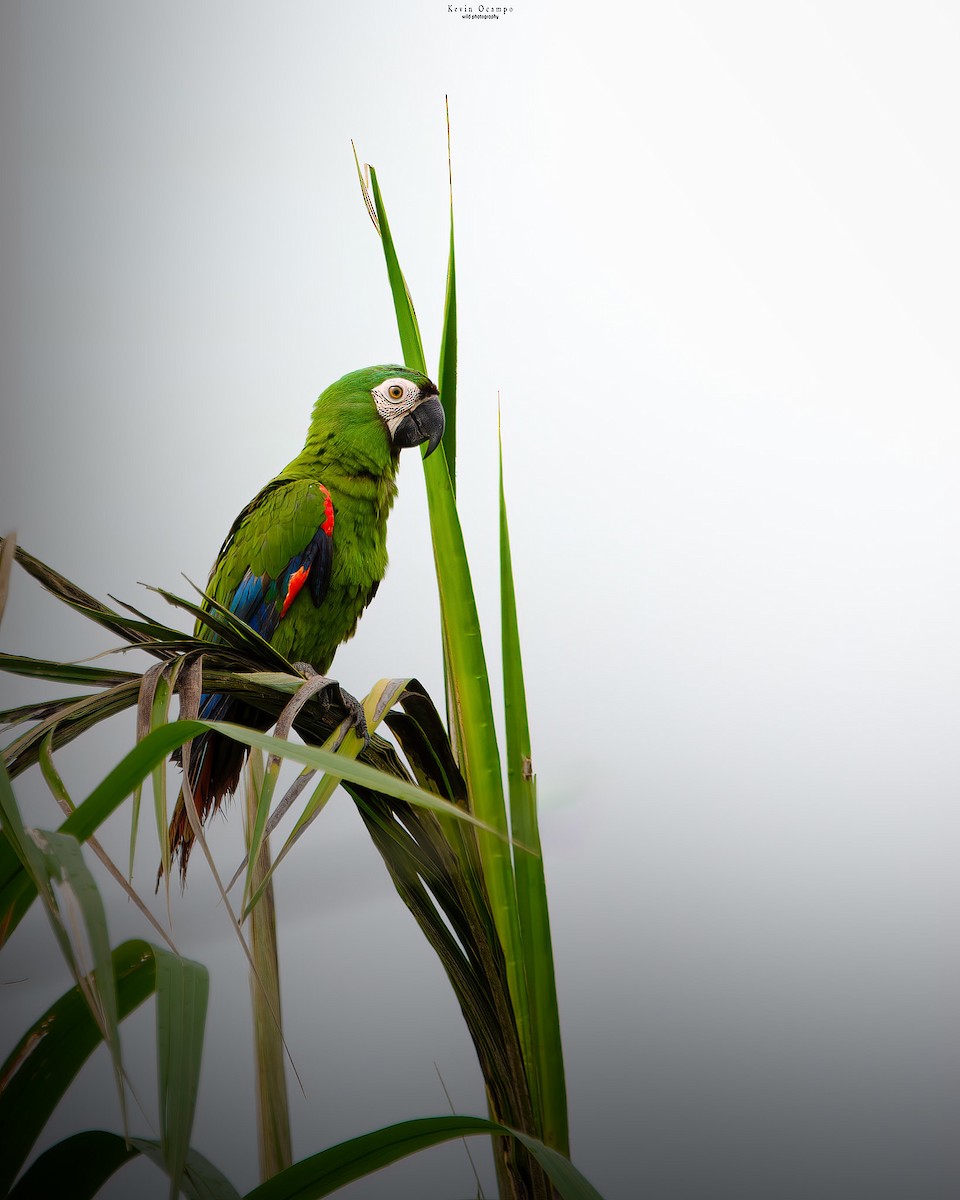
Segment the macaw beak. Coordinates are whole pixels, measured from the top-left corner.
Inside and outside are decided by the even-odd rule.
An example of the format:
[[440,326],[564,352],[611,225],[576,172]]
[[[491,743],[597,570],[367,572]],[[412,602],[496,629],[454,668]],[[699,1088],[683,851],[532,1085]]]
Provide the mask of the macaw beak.
[[438,395],[434,392],[421,401],[399,424],[393,436],[393,445],[398,449],[408,448],[427,442],[429,447],[424,457],[428,457],[438,446],[443,435],[445,424],[444,412]]

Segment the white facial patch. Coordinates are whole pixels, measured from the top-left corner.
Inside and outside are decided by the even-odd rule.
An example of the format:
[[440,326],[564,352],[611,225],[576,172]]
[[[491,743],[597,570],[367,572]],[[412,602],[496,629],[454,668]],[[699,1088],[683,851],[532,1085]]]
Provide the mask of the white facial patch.
[[371,391],[375,404],[380,415],[385,422],[392,437],[400,423],[409,412],[416,407],[421,395],[419,387],[407,379],[397,377],[386,379]]

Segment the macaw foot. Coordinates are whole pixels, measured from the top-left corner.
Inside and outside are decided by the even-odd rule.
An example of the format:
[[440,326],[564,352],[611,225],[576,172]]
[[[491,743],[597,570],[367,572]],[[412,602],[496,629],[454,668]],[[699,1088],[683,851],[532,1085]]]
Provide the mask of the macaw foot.
[[[294,668],[310,680],[324,680],[316,688],[322,700],[328,707],[337,702],[347,711],[352,726],[363,740],[365,749],[369,748],[371,740],[362,704],[335,680],[321,675],[311,664],[304,662],[293,663]],[[330,695],[331,691],[335,693],[336,699]]]

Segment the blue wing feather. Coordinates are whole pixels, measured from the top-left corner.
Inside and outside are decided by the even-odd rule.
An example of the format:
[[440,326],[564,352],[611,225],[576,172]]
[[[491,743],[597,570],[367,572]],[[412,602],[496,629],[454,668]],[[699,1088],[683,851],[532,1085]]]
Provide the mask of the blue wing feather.
[[265,575],[255,576],[249,568],[236,590],[229,606],[231,611],[241,619],[252,625],[251,616],[262,600],[265,586],[269,584],[269,577]]
[[[301,571],[305,571],[311,597],[315,606],[321,604],[328,590],[332,563],[332,539],[321,527],[304,550],[291,558],[276,581],[265,574],[255,576],[249,568],[236,590],[230,604],[230,611],[269,641],[282,618],[292,579]],[[230,697],[217,693],[205,693],[200,696],[199,717],[204,720],[222,720],[227,716],[230,706]]]
[[297,576],[301,576],[300,585],[308,581],[311,597],[315,606],[321,605],[328,591],[332,565],[332,538],[320,527],[304,550],[293,556],[275,580],[265,574],[255,576],[249,568],[238,586],[230,603],[230,610],[268,641],[272,637],[290,602],[290,590]]
[[[318,481],[290,481],[279,479],[270,483],[238,517],[224,543],[210,579],[210,592],[217,596],[219,576],[229,558],[245,543],[251,559],[273,566],[279,557],[268,535],[278,531],[285,546],[309,529],[311,518],[319,509],[323,521],[303,549],[294,554],[274,578],[248,566],[228,602],[230,611],[269,642],[301,590],[307,585],[313,605],[319,608],[329,591],[333,558],[333,505],[328,490]],[[243,747],[209,730],[194,739],[190,756],[189,781],[202,819],[237,787],[246,751]],[[207,721],[238,720],[265,727],[270,721],[243,700],[223,693],[205,692],[200,696],[199,717]],[[288,499],[295,502],[298,514],[294,533],[271,527],[266,540],[258,536],[244,536],[246,521],[266,503],[265,515],[271,522],[284,515],[269,507],[273,492],[290,487]],[[184,811],[182,794],[170,826],[170,849],[181,852],[181,875],[185,870],[192,836]],[[220,640],[214,632],[198,625],[198,636],[210,641]],[[176,751],[173,759],[182,762],[181,752]]]

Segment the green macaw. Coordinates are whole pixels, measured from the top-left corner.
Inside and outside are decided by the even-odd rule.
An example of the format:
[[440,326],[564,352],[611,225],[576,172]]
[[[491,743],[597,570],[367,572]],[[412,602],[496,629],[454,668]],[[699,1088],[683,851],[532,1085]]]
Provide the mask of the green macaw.
[[[316,401],[304,449],[241,511],[224,542],[209,578],[207,593],[247,623],[292,663],[306,664],[325,676],[338,646],[352,636],[362,612],[374,596],[387,568],[386,522],[397,492],[395,479],[400,449],[427,443],[427,455],[437,447],[444,431],[444,414],[435,385],[422,374],[397,365],[382,365],[351,372],[326,389]],[[189,780],[202,821],[236,790],[247,748],[210,731],[193,741],[189,761]],[[266,715],[237,699],[219,693],[204,693],[198,713],[203,720],[228,720],[267,727]],[[171,854],[179,854],[181,874],[184,878],[193,838],[181,791],[168,832]],[[214,641],[216,635],[198,621],[196,635]]]

